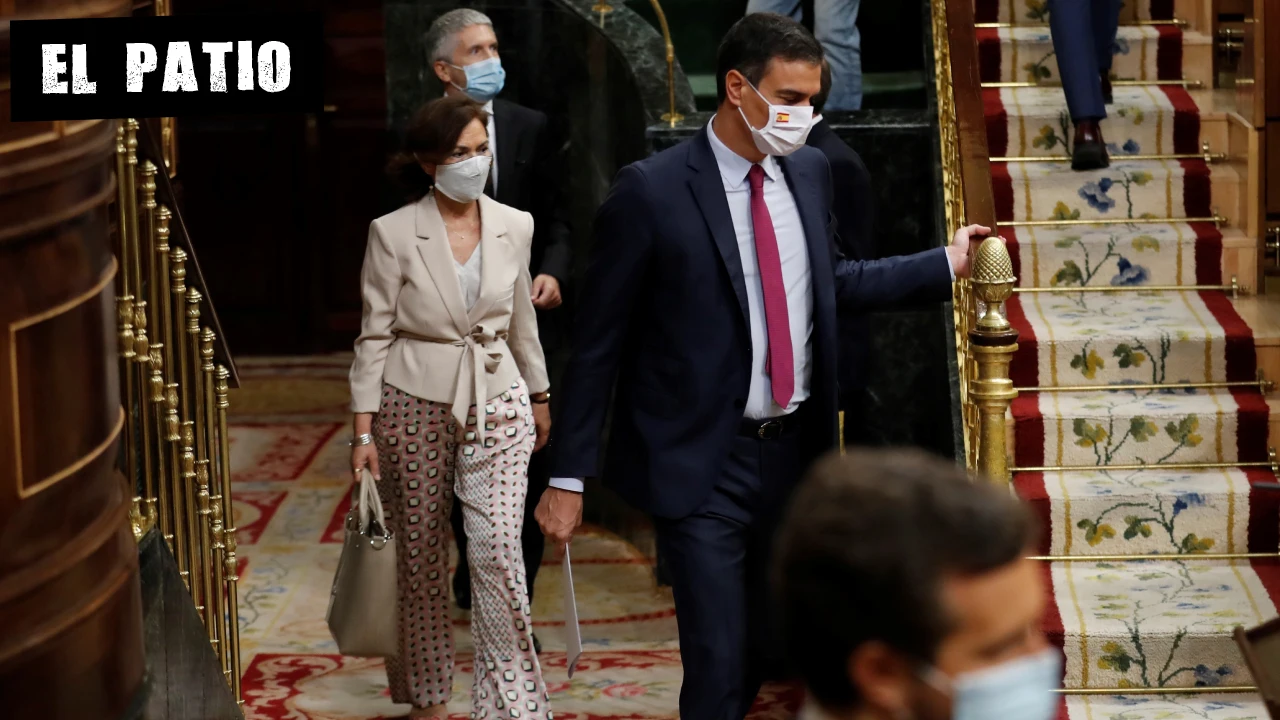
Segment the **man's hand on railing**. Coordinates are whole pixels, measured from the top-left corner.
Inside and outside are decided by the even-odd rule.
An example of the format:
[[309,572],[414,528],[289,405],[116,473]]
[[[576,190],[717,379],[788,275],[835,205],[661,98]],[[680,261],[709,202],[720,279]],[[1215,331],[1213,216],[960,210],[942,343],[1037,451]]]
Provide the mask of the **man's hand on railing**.
[[991,233],[991,228],[975,224],[957,230],[950,245],[946,249],[955,278],[969,278],[971,265],[970,261],[972,253],[976,249],[978,244],[971,244],[972,238],[977,237],[982,240]]

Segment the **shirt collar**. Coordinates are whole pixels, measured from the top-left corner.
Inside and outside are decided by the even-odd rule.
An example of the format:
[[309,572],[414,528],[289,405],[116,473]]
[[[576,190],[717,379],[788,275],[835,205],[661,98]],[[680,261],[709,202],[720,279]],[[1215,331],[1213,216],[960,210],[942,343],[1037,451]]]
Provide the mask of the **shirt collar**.
[[[707,132],[713,154],[720,170],[725,187],[730,190],[739,190],[746,182],[748,173],[753,163],[730,149],[714,132],[714,115],[707,127]],[[770,180],[777,181],[779,168],[776,159],[772,156],[767,155],[760,164]]]

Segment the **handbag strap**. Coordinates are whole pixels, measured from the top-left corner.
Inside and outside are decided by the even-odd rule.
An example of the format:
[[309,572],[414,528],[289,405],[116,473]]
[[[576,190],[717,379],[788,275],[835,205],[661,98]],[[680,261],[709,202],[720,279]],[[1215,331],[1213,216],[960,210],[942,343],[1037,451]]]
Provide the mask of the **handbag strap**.
[[367,468],[362,468],[361,473],[358,507],[357,524],[361,533],[368,535],[372,524],[375,520],[380,531],[379,537],[388,538],[391,534],[385,525],[385,517],[383,508],[373,476]]

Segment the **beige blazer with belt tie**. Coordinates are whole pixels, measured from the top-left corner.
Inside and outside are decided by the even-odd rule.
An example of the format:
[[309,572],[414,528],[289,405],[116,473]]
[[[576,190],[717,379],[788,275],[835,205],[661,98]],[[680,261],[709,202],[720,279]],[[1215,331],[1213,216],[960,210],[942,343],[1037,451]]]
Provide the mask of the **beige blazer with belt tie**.
[[[353,412],[379,412],[383,381],[423,400],[452,404],[452,415],[464,425],[471,405],[501,395],[520,375],[535,395],[550,388],[531,298],[530,251],[533,229],[532,216],[483,196],[479,200],[481,224],[481,285],[478,299],[470,311],[466,309],[446,230],[432,193],[372,222],[362,272],[363,319],[350,376]],[[483,437],[482,422],[477,429]]]

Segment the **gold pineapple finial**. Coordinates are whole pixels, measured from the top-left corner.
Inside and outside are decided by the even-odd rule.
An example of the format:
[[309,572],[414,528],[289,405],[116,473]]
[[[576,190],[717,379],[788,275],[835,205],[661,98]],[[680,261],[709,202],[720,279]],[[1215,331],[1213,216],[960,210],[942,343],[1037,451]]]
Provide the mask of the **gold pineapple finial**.
[[1016,279],[1013,272],[1011,259],[1003,240],[997,236],[990,236],[982,242],[975,254],[971,275],[971,283],[975,296],[981,301],[980,316],[977,322],[978,329],[989,331],[1003,331],[1011,327],[1005,315],[1003,305],[1012,293]]

